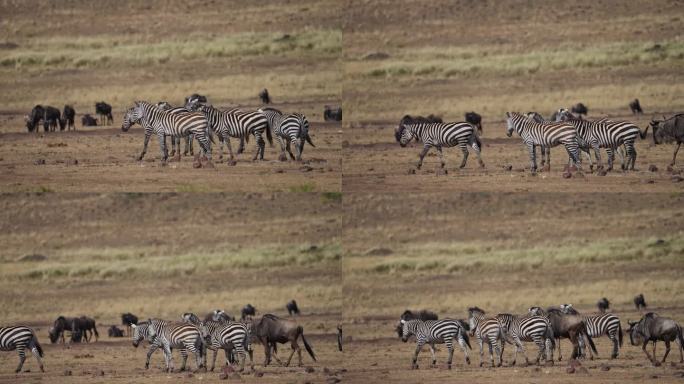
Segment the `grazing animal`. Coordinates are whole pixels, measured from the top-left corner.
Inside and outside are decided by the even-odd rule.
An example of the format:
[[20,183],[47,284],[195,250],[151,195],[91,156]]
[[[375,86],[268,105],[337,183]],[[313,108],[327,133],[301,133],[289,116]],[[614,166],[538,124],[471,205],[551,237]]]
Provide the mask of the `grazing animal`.
[[640,294],[634,297],[634,303],[637,310],[639,311],[646,308],[647,306],[644,296],[641,292]]
[[560,345],[560,338],[568,338],[573,345],[573,351],[570,359],[576,359],[583,350],[583,343],[586,338],[590,346],[591,359],[593,359],[593,354],[597,352],[593,340],[589,335],[587,329],[586,323],[582,316],[563,313],[559,308],[549,308],[546,310],[536,306],[528,309],[531,316],[542,316],[549,320],[554,338],[558,340],[559,352],[559,361],[563,360]]
[[529,360],[526,355],[522,342],[533,342],[538,346],[539,350],[536,361],[539,365],[542,357],[546,351],[545,361],[553,363],[553,356],[554,342],[553,331],[551,324],[547,318],[540,316],[520,316],[509,314],[498,314],[495,318],[499,323],[505,335],[511,336],[516,347],[513,360],[510,365],[515,365],[518,352],[521,352],[525,358],[527,364],[529,365]]
[[607,298],[604,297],[597,302],[597,307],[600,313],[605,313],[609,308],[610,310],[610,303]]
[[482,117],[478,113],[474,112],[470,111],[472,112],[467,112],[465,115],[465,121],[474,125],[477,127],[479,136],[480,134],[481,136],[483,132],[482,123],[481,125]]
[[[309,143],[312,147],[315,147],[309,135],[309,121],[304,115],[297,113],[289,114],[285,115],[280,111],[274,108],[263,108],[258,110],[268,118],[269,128],[280,144],[281,148],[281,154],[278,160],[283,161],[287,160],[286,151],[290,156],[292,160],[301,161],[301,157],[303,150],[305,141]],[[295,157],[289,147],[294,146],[297,156]]]
[[209,324],[205,324],[205,327],[214,327],[209,332],[209,345],[214,351],[211,369],[213,372],[215,365],[216,357],[218,349],[224,349],[226,357],[226,362],[230,361],[229,356],[233,353],[237,356],[240,366],[240,371],[244,371],[244,367],[246,358],[246,352],[249,351],[251,369],[254,370],[253,356],[250,345],[250,332],[247,324],[240,322],[227,322],[223,323],[215,322]]
[[96,327],[96,323],[94,319],[86,316],[82,316],[78,319],[80,323],[79,330],[83,332],[83,336],[86,342],[90,342],[88,341],[92,339],[93,332],[94,333],[96,342],[99,338],[99,334]]
[[333,106],[325,105],[324,108],[324,121],[342,121],[342,108],[339,106]]
[[412,311],[407,309],[403,313],[400,318],[402,320],[406,320],[406,321],[415,319],[423,321],[434,320],[438,320],[438,315],[433,312],[424,309],[419,311]]
[[235,318],[230,316],[222,310],[221,309],[217,309],[205,315],[205,321],[213,321],[222,322],[231,321],[235,321]]
[[124,330],[121,329],[114,325],[112,325],[108,330],[108,336],[111,338],[115,338],[124,337]]
[[130,336],[131,334],[131,326],[134,325],[138,324],[138,317],[134,315],[131,313],[125,313],[121,315],[121,324],[126,327],[125,328],[126,332],[126,336]]
[[292,300],[286,304],[286,308],[290,316],[295,315],[299,315],[300,313],[300,311],[298,307],[297,303],[294,299]]
[[674,166],[675,164],[677,154],[681,144],[684,140],[684,114],[678,114],[667,119],[664,119],[660,121],[656,120],[652,120],[650,124],[653,130],[653,138],[654,144],[661,144],[665,142],[675,142],[676,144],[672,160],[669,166]]
[[588,109],[582,102],[576,104],[571,107],[571,112],[575,114],[582,115],[586,116],[588,113]]
[[297,352],[299,361],[299,366],[302,366],[302,353],[297,341],[300,337],[305,348],[315,362],[316,358],[313,349],[304,336],[303,327],[295,322],[290,320],[283,319],[277,316],[270,314],[266,314],[258,321],[253,321],[253,335],[264,345],[265,351],[265,356],[264,367],[271,363],[271,357],[274,357],[278,363],[282,363],[277,357],[271,353],[271,345],[275,345],[275,343],[291,343],[292,352],[284,366],[289,366],[294,353]]
[[[630,335],[630,341],[632,345],[637,346],[641,343],[642,349],[650,361],[657,366],[656,353],[656,345],[657,341],[664,341],[666,346],[666,351],[661,362],[664,363],[670,351],[670,344],[673,340],[679,344],[680,359],[680,363],[684,363],[684,355],[683,351],[684,345],[684,339],[682,333],[682,327],[672,319],[660,316],[655,313],[650,312],[646,314],[637,322],[628,321],[630,327],[628,331]],[[646,350],[646,346],[650,340],[653,344],[653,357]]]
[[407,342],[411,335],[415,335],[416,339],[416,348],[412,360],[412,369],[418,369],[417,358],[422,348],[426,343],[430,346],[432,357],[432,365],[436,366],[435,348],[435,344],[446,344],[449,354],[447,362],[448,369],[451,369],[454,349],[453,343],[456,341],[464,352],[466,364],[470,364],[470,360],[467,349],[468,348],[472,349],[470,345],[468,336],[460,321],[451,319],[444,319],[442,320],[431,320],[427,321],[415,320],[400,320],[399,326],[402,328],[401,339],[403,342]]
[[619,349],[623,343],[623,334],[619,317],[613,314],[605,313],[594,315],[582,315],[573,308],[572,304],[563,304],[559,306],[563,313],[573,315],[579,315],[583,319],[586,326],[586,330],[588,335],[593,338],[597,338],[605,335],[613,342],[613,350],[611,355],[611,359],[617,358],[619,354]]
[[629,103],[629,107],[630,107],[632,113],[636,115],[637,114],[643,114],[643,112],[642,108],[638,99],[635,99]]
[[[174,368],[171,351],[172,347],[180,349],[183,360],[180,370],[185,370],[187,356],[187,352],[183,355],[183,349],[191,352],[195,355],[197,370],[203,366],[204,356],[204,339],[201,331],[197,326],[186,323],[177,323],[156,319],[150,319],[147,331],[148,337],[152,344],[163,349],[165,356],[167,371],[172,372]],[[147,368],[149,364],[149,359],[145,367]]]
[[45,110],[41,105],[37,105],[31,110],[30,114],[25,117],[26,125],[28,131],[31,132],[35,131],[38,132],[37,128],[40,121],[44,119],[45,115]]
[[250,304],[248,304],[242,308],[241,313],[241,319],[244,320],[249,316],[254,317],[256,312],[256,308]]
[[26,358],[26,349],[29,349],[35,357],[39,365],[41,371],[45,372],[42,360],[43,354],[43,350],[34,331],[30,327],[20,325],[18,326],[14,326],[0,327],[0,351],[11,351],[17,349],[19,356],[19,363],[14,373],[20,373]]
[[75,130],[75,109],[69,105],[65,105],[63,109],[61,127],[61,129],[71,130],[71,129]]
[[[52,327],[48,331],[51,343],[56,343],[61,337],[61,341],[64,345],[65,341],[64,332],[69,331],[73,334],[80,334],[81,330],[80,326],[81,326],[79,318],[75,318],[69,317],[59,316],[54,322]],[[80,336],[76,336],[76,338],[80,340]],[[70,338],[73,342],[74,337]]]
[[95,103],[95,108],[96,114],[100,117],[100,121],[102,125],[113,124],[112,106],[103,101]]
[[97,126],[97,119],[93,117],[89,114],[84,114],[86,115],[82,116],[81,123],[82,121],[82,127],[91,126]]
[[271,103],[271,99],[268,91],[265,87],[259,94],[259,96],[263,104],[269,104]]
[[[158,108],[164,111],[179,112],[190,112],[186,109],[181,107],[174,107],[169,103],[165,101],[161,101],[157,103],[157,108]],[[194,137],[191,135],[184,137],[185,143],[185,147],[183,155],[187,156],[189,154],[194,156],[194,149],[193,147]],[[178,153],[180,153],[180,137],[172,137],[171,142],[172,149],[171,150],[170,157],[173,157],[176,153],[176,146],[178,149]]]
[[56,131],[57,126],[59,125],[61,131],[64,129],[64,122],[61,118],[61,112],[56,108],[47,105],[44,109],[44,119],[43,117],[44,131],[46,132],[50,131],[52,132]]
[[475,128],[472,124],[464,122],[456,122],[452,123],[423,123],[411,124],[401,123],[395,132],[395,139],[403,148],[412,140],[416,138],[423,143],[423,149],[419,155],[419,161],[416,168],[420,169],[424,158],[432,146],[438,151],[442,170],[446,165],[442,151],[442,147],[448,147],[459,146],[463,153],[463,157],[460,168],[464,168],[467,162],[468,154],[467,146],[470,145],[476,153],[480,167],[484,168],[484,164],[481,158],[481,142],[474,132]]
[[206,96],[195,93],[193,93],[193,94],[185,98],[185,107],[189,109],[189,105],[191,104],[202,103],[207,103],[208,101]]
[[341,353],[343,350],[342,343],[343,339],[343,335],[342,328],[341,324],[338,324],[337,327],[337,337],[338,349]]
[[495,367],[493,350],[495,350],[499,361],[497,366],[500,367],[502,364],[502,358],[505,339],[505,335],[498,320],[492,317],[485,317],[485,312],[481,309],[477,307],[470,307],[468,311],[469,326],[473,334],[477,339],[480,349],[480,368],[484,365],[483,357],[484,355],[483,344],[487,341],[490,356],[491,366]]

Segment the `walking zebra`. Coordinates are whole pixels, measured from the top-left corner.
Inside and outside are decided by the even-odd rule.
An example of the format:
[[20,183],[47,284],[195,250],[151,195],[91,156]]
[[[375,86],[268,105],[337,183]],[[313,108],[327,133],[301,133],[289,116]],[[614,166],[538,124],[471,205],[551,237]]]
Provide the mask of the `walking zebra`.
[[200,329],[194,325],[185,323],[175,323],[157,319],[152,319],[147,322],[136,325],[131,325],[134,329],[133,340],[133,344],[136,348],[143,339],[147,339],[150,343],[145,368],[149,369],[149,361],[151,356],[155,350],[160,348],[164,351],[165,357],[166,367],[169,372],[173,371],[173,364],[171,352],[172,348],[180,349],[182,361],[181,371],[185,370],[188,355],[187,351],[194,353],[196,358],[197,369],[203,367],[204,353],[204,341]]
[[[249,352],[250,356],[250,361],[252,361],[252,352],[249,340],[249,330],[246,324],[231,321],[209,320],[202,321],[193,313],[184,313],[182,317],[183,321],[197,326],[202,332],[205,342],[205,350],[204,354],[206,367],[206,348],[211,349],[213,352],[211,371],[215,369],[215,363],[218,349],[225,349],[226,355],[226,364],[236,362],[235,355],[242,356],[242,369],[244,369],[244,352],[246,348]],[[222,343],[222,331],[229,323],[233,329],[230,333],[230,345],[228,342]],[[242,340],[233,342],[238,336],[240,329],[246,332],[247,341]],[[242,349],[242,355],[239,354]]]
[[[186,108],[180,107],[174,107],[169,103],[165,101],[161,101],[157,103],[157,107],[163,111],[178,112],[190,112]],[[183,155],[186,156],[189,154],[194,156],[194,147],[193,149],[194,135],[189,135],[184,138],[185,144]],[[181,137],[171,137],[171,150],[170,157],[174,157],[176,153],[176,146],[178,149],[178,156],[180,156],[180,145]],[[144,134],[148,135],[148,130],[146,129]],[[152,131],[150,129],[149,134],[151,135]]]
[[470,359],[466,347],[472,349],[470,345],[467,333],[462,324],[457,320],[448,319],[427,321],[415,320],[400,320],[402,331],[401,340],[406,343],[411,335],[415,335],[417,344],[412,361],[412,369],[418,369],[417,358],[420,351],[426,343],[430,346],[432,358],[432,365],[436,366],[435,348],[435,344],[445,343],[449,353],[448,362],[448,369],[451,369],[454,349],[453,342],[456,340],[465,354],[465,362],[470,365]]
[[452,147],[458,145],[461,149],[463,153],[463,157],[460,168],[464,168],[467,162],[468,154],[467,146],[470,145],[476,153],[480,167],[484,168],[484,164],[481,158],[481,142],[475,132],[475,128],[472,124],[464,122],[454,122],[450,123],[401,123],[395,133],[395,139],[404,148],[411,140],[415,138],[423,142],[424,147],[419,156],[420,158],[416,168],[420,169],[424,158],[431,147],[435,147],[439,154],[442,170],[445,166],[445,162],[441,147]]
[[43,355],[43,351],[37,337],[32,329],[26,326],[10,326],[6,327],[0,327],[0,351],[11,351],[17,349],[19,356],[19,363],[15,371],[16,373],[20,372],[26,359],[25,350],[28,348],[35,357],[42,372],[45,372],[42,360]]
[[546,350],[546,361],[553,363],[553,350],[555,347],[553,332],[550,322],[545,317],[539,316],[520,316],[509,314],[498,314],[495,318],[499,323],[505,335],[510,334],[516,346],[513,362],[510,364],[515,366],[518,352],[522,352],[527,364],[529,365],[529,360],[526,355],[522,342],[534,342],[539,348],[539,352],[536,361],[538,365]]
[[[279,160],[284,162],[287,158],[285,153],[286,149],[292,160],[301,161],[301,155],[303,151],[305,141],[309,143],[312,147],[315,147],[309,135],[309,121],[303,114],[295,113],[285,115],[280,111],[274,108],[263,108],[258,110],[267,117],[270,128],[281,146],[281,153]],[[291,145],[293,145],[298,155],[295,157],[290,149]]]
[[570,314],[579,315],[585,322],[588,335],[593,338],[605,335],[613,342],[613,351],[611,355],[611,359],[617,358],[619,353],[619,347],[621,347],[623,343],[623,332],[621,326],[620,320],[615,314],[607,313],[592,315],[582,315],[573,308],[572,304],[563,304],[559,306],[563,313]]
[[535,172],[537,168],[535,148],[538,144],[544,148],[550,148],[560,144],[564,145],[573,162],[581,169],[581,160],[579,157],[577,134],[575,129],[571,124],[563,122],[547,123],[539,123],[530,119],[523,115],[513,112],[507,112],[507,136],[511,137],[514,130],[520,135],[529,151],[531,164],[531,172]]
[[486,318],[483,310],[477,307],[472,307],[468,309],[469,319],[469,324],[471,331],[476,337],[478,341],[480,349],[480,367],[484,365],[483,358],[483,342],[486,340],[489,350],[491,365],[494,368],[494,359],[493,350],[494,348],[499,359],[498,367],[502,366],[502,357],[505,339],[505,335],[500,323],[496,318]]
[[139,101],[125,113],[122,129],[125,133],[133,123],[140,123],[146,130],[146,134],[143,151],[139,157],[140,161],[146,152],[149,137],[147,133],[150,129],[157,135],[159,142],[162,160],[165,163],[168,158],[168,154],[164,136],[179,137],[184,137],[192,135],[198,140],[208,159],[207,166],[212,166],[211,161],[211,147],[210,143],[211,135],[206,117],[202,113],[194,112],[174,111],[176,110],[163,111],[148,102]]
[[[607,128],[606,132],[602,133],[601,141],[613,143],[614,146],[607,148],[609,159],[609,164],[613,164],[614,154],[613,150],[619,148],[620,145],[624,145],[626,162],[623,159],[622,170],[634,170],[637,154],[634,144],[638,135],[641,139],[645,139],[648,131],[648,127],[642,132],[638,126],[630,122],[613,120],[606,118],[602,118],[595,121],[595,123],[605,124]],[[570,117],[573,115],[566,111],[565,114]]]

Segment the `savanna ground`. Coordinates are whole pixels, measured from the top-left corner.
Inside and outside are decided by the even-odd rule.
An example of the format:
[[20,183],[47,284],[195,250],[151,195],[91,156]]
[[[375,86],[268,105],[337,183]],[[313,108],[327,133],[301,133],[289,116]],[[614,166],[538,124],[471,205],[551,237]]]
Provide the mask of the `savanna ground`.
[[[340,191],[340,124],[323,123],[323,105],[340,103],[342,69],[341,65],[342,35],[335,1],[276,1],[261,5],[246,1],[217,2],[213,1],[80,1],[65,3],[41,1],[10,1],[0,5],[3,18],[0,40],[0,189],[11,192],[58,191],[97,191]],[[248,110],[259,107],[258,92],[267,87],[276,107],[289,112],[304,112],[312,123],[311,135],[317,148],[305,147],[304,164],[278,162],[279,147],[267,148],[265,162],[251,163],[255,148],[253,138],[235,168],[217,162],[217,169],[193,169],[190,156],[178,164],[161,168],[156,138],[151,139],[146,161],[140,163],[134,159],[142,151],[143,131],[139,126],[126,133],[119,131],[124,111],[136,100],[158,101],[165,100],[176,106],[182,105],[184,97],[196,92],[207,95],[210,102],[219,107],[238,107]],[[65,103],[73,105],[77,113],[77,133],[26,133],[24,117],[36,104],[51,105],[61,110]],[[85,113],[94,114],[94,103],[103,100],[113,105],[114,126],[81,129],[80,118]]]
[[[560,196],[554,193],[524,194],[479,193],[433,194],[344,194],[343,312],[345,329],[353,338],[345,353],[345,366],[350,371],[345,380],[362,382],[366,377],[381,382],[440,382],[444,380],[497,382],[522,381],[565,382],[573,378],[565,372],[566,362],[536,370],[532,367],[478,368],[479,358],[475,341],[471,353],[472,365],[466,367],[459,349],[454,354],[455,370],[429,369],[429,349],[425,347],[419,358],[420,371],[410,371],[410,362],[415,346],[415,339],[403,344],[394,330],[400,315],[406,309],[429,309],[444,317],[466,318],[468,307],[478,306],[493,314],[505,312],[522,314],[535,304],[544,307],[572,303],[580,312],[594,312],[597,299],[607,296],[626,331],[628,321],[640,318],[631,301],[635,294],[644,293],[649,309],[684,322],[681,275],[684,270],[684,212],[682,196],[662,194],[584,194]],[[655,375],[660,379],[681,380],[684,365],[679,364],[679,352],[672,351],[667,365],[652,368],[639,348],[631,346],[626,335],[619,360],[608,361],[611,345],[606,337],[596,340],[600,360],[583,363],[591,375],[575,377],[582,382],[641,382]],[[442,368],[446,360],[446,349],[443,345],[436,356]],[[562,342],[565,360],[569,358],[570,344],[567,340]],[[526,346],[529,358],[537,356],[533,343]],[[506,346],[504,361],[511,361],[513,348]],[[606,363],[612,368],[607,373],[597,368]],[[665,347],[659,344],[658,354],[661,358]]]
[[[637,172],[613,172],[603,178],[594,174],[566,180],[560,176],[568,155],[563,148],[552,149],[552,171],[535,176],[529,176],[529,157],[518,136],[506,138],[504,116],[507,111],[538,111],[548,118],[557,109],[581,102],[589,106],[589,119],[606,116],[633,121],[644,130],[652,116],[684,111],[684,84],[681,79],[684,57],[682,38],[684,13],[681,0],[641,1],[517,1],[493,2],[465,1],[348,1],[343,25],[345,74],[343,92],[345,110],[343,148],[343,190],[361,192],[394,190],[411,191],[477,190],[492,191],[557,191],[608,192],[631,191],[682,191],[682,185],[671,181],[672,174],[665,169],[672,156],[672,145],[653,147],[651,137],[637,143]],[[464,113],[473,110],[483,115],[483,158],[487,169],[480,170],[472,151],[466,168],[458,171],[462,153],[456,148],[445,149],[449,174],[435,177],[439,162],[434,149],[421,170],[412,175],[421,146],[402,148],[394,141],[394,130],[402,116],[438,114],[448,121],[463,121]],[[645,112],[642,116],[632,117],[627,103],[638,97]],[[660,169],[656,172],[647,171],[651,163]]]
[[[107,328],[112,324],[120,325],[120,313],[131,312],[146,320],[149,316],[176,320],[183,312],[192,311],[202,316],[216,308],[221,308],[235,316],[246,303],[254,304],[259,314],[272,313],[287,317],[285,303],[296,298],[302,313],[297,319],[319,360],[313,363],[305,351],[304,364],[315,368],[314,374],[297,367],[256,366],[265,376],[243,375],[245,381],[274,382],[324,381],[328,376],[322,370],[326,366],[335,374],[342,366],[341,353],[337,351],[336,328],[341,318],[340,242],[341,206],[339,194],[302,193],[298,194],[246,194],[238,197],[221,194],[15,194],[0,196],[2,237],[0,318],[3,324],[25,323],[34,327],[45,350],[46,374],[40,373],[33,357],[28,358],[25,367],[30,373],[13,374],[18,358],[15,352],[3,352],[0,356],[0,382],[166,382],[169,378],[184,378],[184,373],[168,374],[162,372],[162,353],[154,353],[150,370],[144,371],[145,348],[134,349],[129,339],[107,338]],[[95,317],[101,338],[97,343],[66,346],[50,344],[47,330],[58,315],[73,316],[82,314]],[[217,373],[197,373],[193,380],[218,381]],[[263,363],[263,348],[255,345],[255,362]],[[284,344],[279,350],[281,359],[290,350]],[[179,368],[180,356],[176,353],[173,360]],[[65,370],[71,370],[73,376],[64,377]]]

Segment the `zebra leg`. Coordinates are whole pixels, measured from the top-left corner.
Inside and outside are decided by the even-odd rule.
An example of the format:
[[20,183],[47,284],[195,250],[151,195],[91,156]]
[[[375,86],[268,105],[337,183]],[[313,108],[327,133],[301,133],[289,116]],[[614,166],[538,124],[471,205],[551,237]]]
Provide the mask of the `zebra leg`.
[[276,135],[276,137],[280,145],[281,149],[281,154],[280,154],[278,159],[282,162],[287,161],[286,151],[286,147],[285,143],[283,139],[280,135]]
[[466,165],[469,154],[468,150],[467,149],[467,144],[464,142],[458,146],[462,147],[461,148],[463,155],[462,161],[459,168],[463,169]]
[[149,134],[145,134],[144,141],[144,145],[143,150],[139,156],[138,159],[138,161],[142,161],[143,158],[146,153],[150,136]]
[[218,349],[213,349],[213,355],[211,369],[209,370],[214,371],[215,367],[215,365],[217,354]]
[[536,145],[532,143],[533,144],[528,144],[528,151],[530,156],[530,160],[531,164],[530,163],[531,169],[531,173],[535,173],[537,169],[536,156],[535,150],[536,146]]
[[612,335],[609,335],[610,338],[613,343],[613,351],[611,355],[611,359],[614,359],[618,357],[619,353],[619,346],[618,337],[617,333],[613,333]]
[[147,353],[146,361],[145,365],[145,369],[149,369],[149,366],[151,355],[160,347],[156,344],[151,344]]
[[[172,136],[171,139],[171,151],[170,156],[172,157],[175,155],[176,151],[176,138]],[[179,153],[180,151],[180,146],[178,149]]]
[[502,360],[503,356],[503,348],[505,343],[502,339],[500,345],[498,340],[497,340],[495,344],[495,351],[498,357],[498,363],[497,367],[501,367],[503,362]]
[[465,341],[465,340],[460,332],[457,337],[458,341],[458,343],[464,353],[465,357],[465,361],[467,365],[470,365],[470,358],[467,349]]
[[[599,143],[594,143],[593,147],[597,163],[597,170],[599,170],[603,169],[603,166],[601,158],[600,150],[598,144]],[[590,162],[590,168],[591,166],[591,156],[589,156]]]
[[180,370],[181,372],[186,370],[187,359],[188,357],[188,353],[187,349],[181,347],[180,352],[182,358],[182,362]]
[[637,152],[635,148],[634,143],[632,142],[630,147],[631,149],[631,163],[630,170],[636,170],[635,167],[635,165],[637,157]]
[[436,366],[436,352],[434,343],[430,343],[429,346],[430,348],[432,361],[431,366],[434,367]]
[[423,346],[423,343],[421,342],[417,342],[417,343],[413,358],[412,359],[412,369],[418,369],[417,358],[419,353]]
[[295,147],[296,157],[296,161],[302,162],[303,141],[301,138],[297,138],[292,141],[293,146]]
[[[477,339],[479,346],[480,362],[479,366],[481,367],[484,365],[483,360],[484,351],[483,350],[483,344],[484,342],[482,338],[480,337],[477,338]],[[490,354],[491,352],[491,345],[490,347]]]
[[553,353],[553,352],[555,348],[553,344],[553,339],[551,338],[546,338],[545,340],[546,358],[546,362],[550,362],[552,366],[554,364]]
[[34,342],[32,342],[30,346],[32,354],[33,354],[37,361],[41,371],[44,372],[45,372],[43,363],[41,358],[40,353],[37,348]]
[[453,357],[454,351],[454,347],[451,341],[450,340],[447,344],[448,354],[447,367],[450,371],[452,368]]
[[421,152],[420,151],[419,157],[419,161],[417,165],[417,169],[420,169],[422,165],[424,158],[428,152],[431,146],[426,144]]
[[237,152],[237,154],[240,154],[244,152],[245,146],[245,137],[243,136],[240,137],[240,143]]
[[441,146],[435,146],[439,156],[441,165],[441,169],[445,171],[443,172],[448,175],[448,171],[445,167],[446,163],[445,162],[443,153],[442,148]]
[[165,135],[163,133],[159,133],[161,134],[158,134],[158,139],[160,148],[160,152],[162,160],[162,165],[165,165],[168,158],[167,153],[167,151],[165,139]]
[[19,373],[21,370],[25,361],[25,346],[23,345],[21,345],[17,347],[17,349],[19,356],[19,363],[15,371],[15,373]]
[[225,133],[222,133],[223,140],[227,148],[227,149],[229,156],[228,165],[236,165],[236,160],[234,155],[233,154],[232,147],[230,141],[229,135],[227,132],[223,132]]
[[[491,367],[494,367],[495,365],[494,360],[493,347],[491,339],[488,343],[488,348],[489,350]],[[482,362],[481,363],[482,365]]]
[[539,349],[538,354],[536,361],[537,365],[540,365],[543,357],[544,357],[544,353],[546,350],[546,342],[545,338],[540,338],[536,343]]
[[483,167],[484,169],[485,165],[481,157],[481,150],[477,143],[478,142],[473,141],[472,145],[471,145],[475,153],[478,160],[478,164],[479,164],[482,169]]
[[265,147],[265,142],[260,132],[254,132],[255,138],[256,140],[257,150],[253,159],[254,162],[258,159],[264,160],[263,159],[263,158]]
[[290,140],[289,139],[286,146],[287,150],[287,151],[290,156],[291,160],[297,160],[292,152],[291,147],[292,141]]

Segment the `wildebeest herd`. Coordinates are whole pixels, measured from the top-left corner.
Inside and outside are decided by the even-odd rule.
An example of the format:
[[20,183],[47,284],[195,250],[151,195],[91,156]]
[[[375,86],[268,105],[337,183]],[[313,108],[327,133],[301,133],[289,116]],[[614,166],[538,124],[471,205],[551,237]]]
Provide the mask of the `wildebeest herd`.
[[[130,337],[134,347],[140,346],[146,340],[149,346],[146,358],[145,368],[149,368],[150,357],[158,349],[163,350],[167,371],[173,371],[172,349],[179,350],[182,358],[181,370],[185,370],[188,352],[193,353],[196,359],[196,369],[207,368],[207,350],[213,351],[213,357],[210,369],[214,370],[218,350],[225,350],[226,365],[238,364],[243,371],[247,355],[254,369],[252,343],[263,344],[265,357],[262,365],[267,366],[275,359],[280,365],[288,366],[296,352],[299,366],[303,365],[300,341],[313,361],[317,361],[313,348],[304,335],[304,328],[293,318],[300,314],[296,301],[292,300],[286,304],[290,319],[267,313],[258,318],[256,308],[250,304],[243,307],[239,321],[220,309],[213,310],[202,319],[190,312],[182,314],[177,322],[151,318],[141,322],[139,317],[130,313],[121,314],[122,329],[113,324],[108,331],[109,337]],[[49,339],[53,343],[63,343],[96,342],[99,337],[95,320],[86,316],[74,317],[59,316],[48,330]],[[44,354],[36,333],[29,327],[22,325],[0,327],[0,350],[6,351],[17,350],[21,359],[15,372],[20,372],[24,362],[26,349],[31,351],[36,358],[42,371],[44,371],[42,360]],[[290,344],[291,350],[286,362],[277,357],[277,344]],[[337,336],[338,349],[342,351],[342,328],[337,324]],[[65,337],[68,331],[69,337]]]
[[[544,309],[537,306],[530,307],[525,315],[503,313],[492,315],[477,307],[467,308],[468,319],[439,319],[436,313],[427,310],[415,311],[406,310],[401,316],[396,328],[399,337],[406,343],[412,335],[416,340],[416,347],[411,360],[412,369],[418,369],[417,359],[422,347],[427,344],[431,349],[431,365],[436,366],[435,344],[446,344],[448,352],[447,367],[451,369],[455,342],[459,345],[464,354],[466,364],[470,364],[468,349],[472,349],[470,339],[474,337],[479,346],[480,366],[484,365],[484,345],[488,348],[491,366],[502,367],[505,344],[512,344],[515,348],[513,358],[508,365],[515,365],[518,352],[522,354],[529,365],[523,342],[534,342],[539,349],[535,362],[541,365],[542,359],[553,365],[553,354],[557,344],[558,360],[562,360],[560,339],[569,339],[573,346],[571,359],[586,358],[588,353],[591,360],[599,355],[592,339],[607,336],[613,344],[611,359],[618,358],[624,335],[620,317],[607,311],[611,303],[604,297],[597,304],[599,314],[580,314],[570,303]],[[680,356],[680,363],[684,362],[684,339],[681,325],[672,319],[653,312],[647,312],[637,321],[629,321],[627,331],[631,345],[640,346],[651,363],[657,366],[665,362],[670,351],[672,342],[677,343]],[[666,349],[661,361],[656,360],[656,346],[657,341],[664,341]],[[633,298],[637,310],[646,309],[643,293]],[[646,347],[650,341],[653,345],[653,353],[649,354]]]
[[[58,108],[50,106],[36,105],[24,118],[28,132],[39,132],[39,124],[43,122],[44,132],[55,132],[58,126],[60,131],[67,130],[76,130],[75,121],[76,110],[70,105],[65,105],[61,114]],[[112,106],[104,102],[97,102],[95,105],[96,114],[100,115],[101,119],[102,125],[113,123]],[[81,117],[82,126],[94,126],[98,125],[98,121],[88,113]]]

